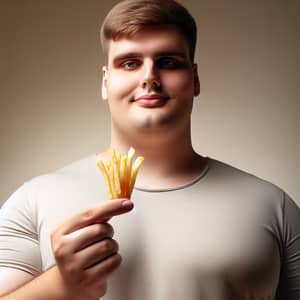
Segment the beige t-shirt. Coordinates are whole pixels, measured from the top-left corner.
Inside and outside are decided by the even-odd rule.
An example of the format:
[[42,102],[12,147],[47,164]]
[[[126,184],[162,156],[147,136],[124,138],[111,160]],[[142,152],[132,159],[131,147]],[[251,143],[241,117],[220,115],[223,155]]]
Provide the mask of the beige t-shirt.
[[[288,300],[300,299],[300,212],[295,203],[281,190],[275,186],[256,177],[210,158],[207,170],[193,182],[175,190],[134,190],[132,198],[135,204],[134,210],[128,214],[116,217],[111,220],[123,259],[121,267],[112,277],[109,283],[109,289],[103,300],[228,300],[269,300],[273,299]],[[12,195],[1,210],[0,223],[0,265],[20,269],[36,275],[52,266],[54,262],[49,235],[53,228],[67,216],[99,201],[107,201],[107,193],[104,180],[96,165],[96,156],[91,156],[52,173],[38,177],[26,183]]]

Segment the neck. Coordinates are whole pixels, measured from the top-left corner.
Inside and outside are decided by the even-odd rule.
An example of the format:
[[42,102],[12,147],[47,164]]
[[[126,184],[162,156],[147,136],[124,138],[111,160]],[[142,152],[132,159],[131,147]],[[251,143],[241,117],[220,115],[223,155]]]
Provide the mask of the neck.
[[168,133],[142,134],[134,134],[132,138],[127,134],[125,138],[115,130],[112,130],[111,143],[110,147],[114,148],[122,153],[126,153],[129,147],[134,147],[136,151],[137,155],[142,155],[145,159],[138,175],[136,185],[140,187],[149,188],[171,188],[189,182],[199,175],[203,170],[205,166],[205,159],[196,153],[192,146],[190,132],[190,125],[186,129],[181,132],[175,134],[170,131]]

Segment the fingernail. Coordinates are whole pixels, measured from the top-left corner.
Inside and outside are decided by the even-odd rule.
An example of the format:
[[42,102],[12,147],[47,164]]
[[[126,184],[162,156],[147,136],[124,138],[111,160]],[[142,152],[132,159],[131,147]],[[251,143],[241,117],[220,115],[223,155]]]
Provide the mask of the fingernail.
[[122,202],[122,206],[126,208],[132,208],[133,206],[133,202],[130,200],[126,200]]

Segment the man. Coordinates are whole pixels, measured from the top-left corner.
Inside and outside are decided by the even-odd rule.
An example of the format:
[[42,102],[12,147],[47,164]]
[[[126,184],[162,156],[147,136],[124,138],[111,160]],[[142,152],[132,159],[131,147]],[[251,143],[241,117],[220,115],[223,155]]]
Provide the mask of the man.
[[283,191],[269,183],[212,159],[202,157],[193,150],[190,132],[193,97],[201,93],[194,56],[196,36],[196,27],[193,19],[183,7],[172,0],[126,0],[116,5],[107,16],[101,30],[102,43],[108,61],[103,70],[102,95],[108,102],[111,114],[111,146],[124,154],[131,145],[145,158],[132,195],[135,205],[127,198],[108,202],[104,180],[97,168],[97,159],[107,159],[108,151],[84,159],[53,173],[36,178],[22,186],[7,202],[2,212],[0,230],[0,299],[114,299],[279,299],[300,299],[300,213],[296,205]]

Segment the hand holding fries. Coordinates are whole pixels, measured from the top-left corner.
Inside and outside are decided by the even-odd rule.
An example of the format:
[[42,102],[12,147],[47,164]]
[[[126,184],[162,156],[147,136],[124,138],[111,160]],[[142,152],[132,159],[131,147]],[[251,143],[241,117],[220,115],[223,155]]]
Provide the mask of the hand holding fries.
[[133,158],[136,151],[132,148],[130,148],[127,155],[122,155],[118,152],[111,148],[111,161],[104,162],[101,160],[98,161],[98,167],[102,172],[104,176],[108,191],[109,199],[124,198],[130,198],[136,179],[137,174],[140,167],[144,159],[142,156],[138,156],[133,162]]
[[90,206],[79,212],[71,215],[62,221],[51,233],[51,243],[56,265],[51,271],[48,276],[50,284],[55,282],[56,291],[57,299],[70,299],[74,300],[89,299],[98,299],[106,293],[107,283],[110,277],[119,267],[122,259],[119,253],[117,241],[113,239],[114,229],[107,221],[113,217],[127,213],[133,209],[133,203],[127,199],[120,199],[113,201],[107,201]]

